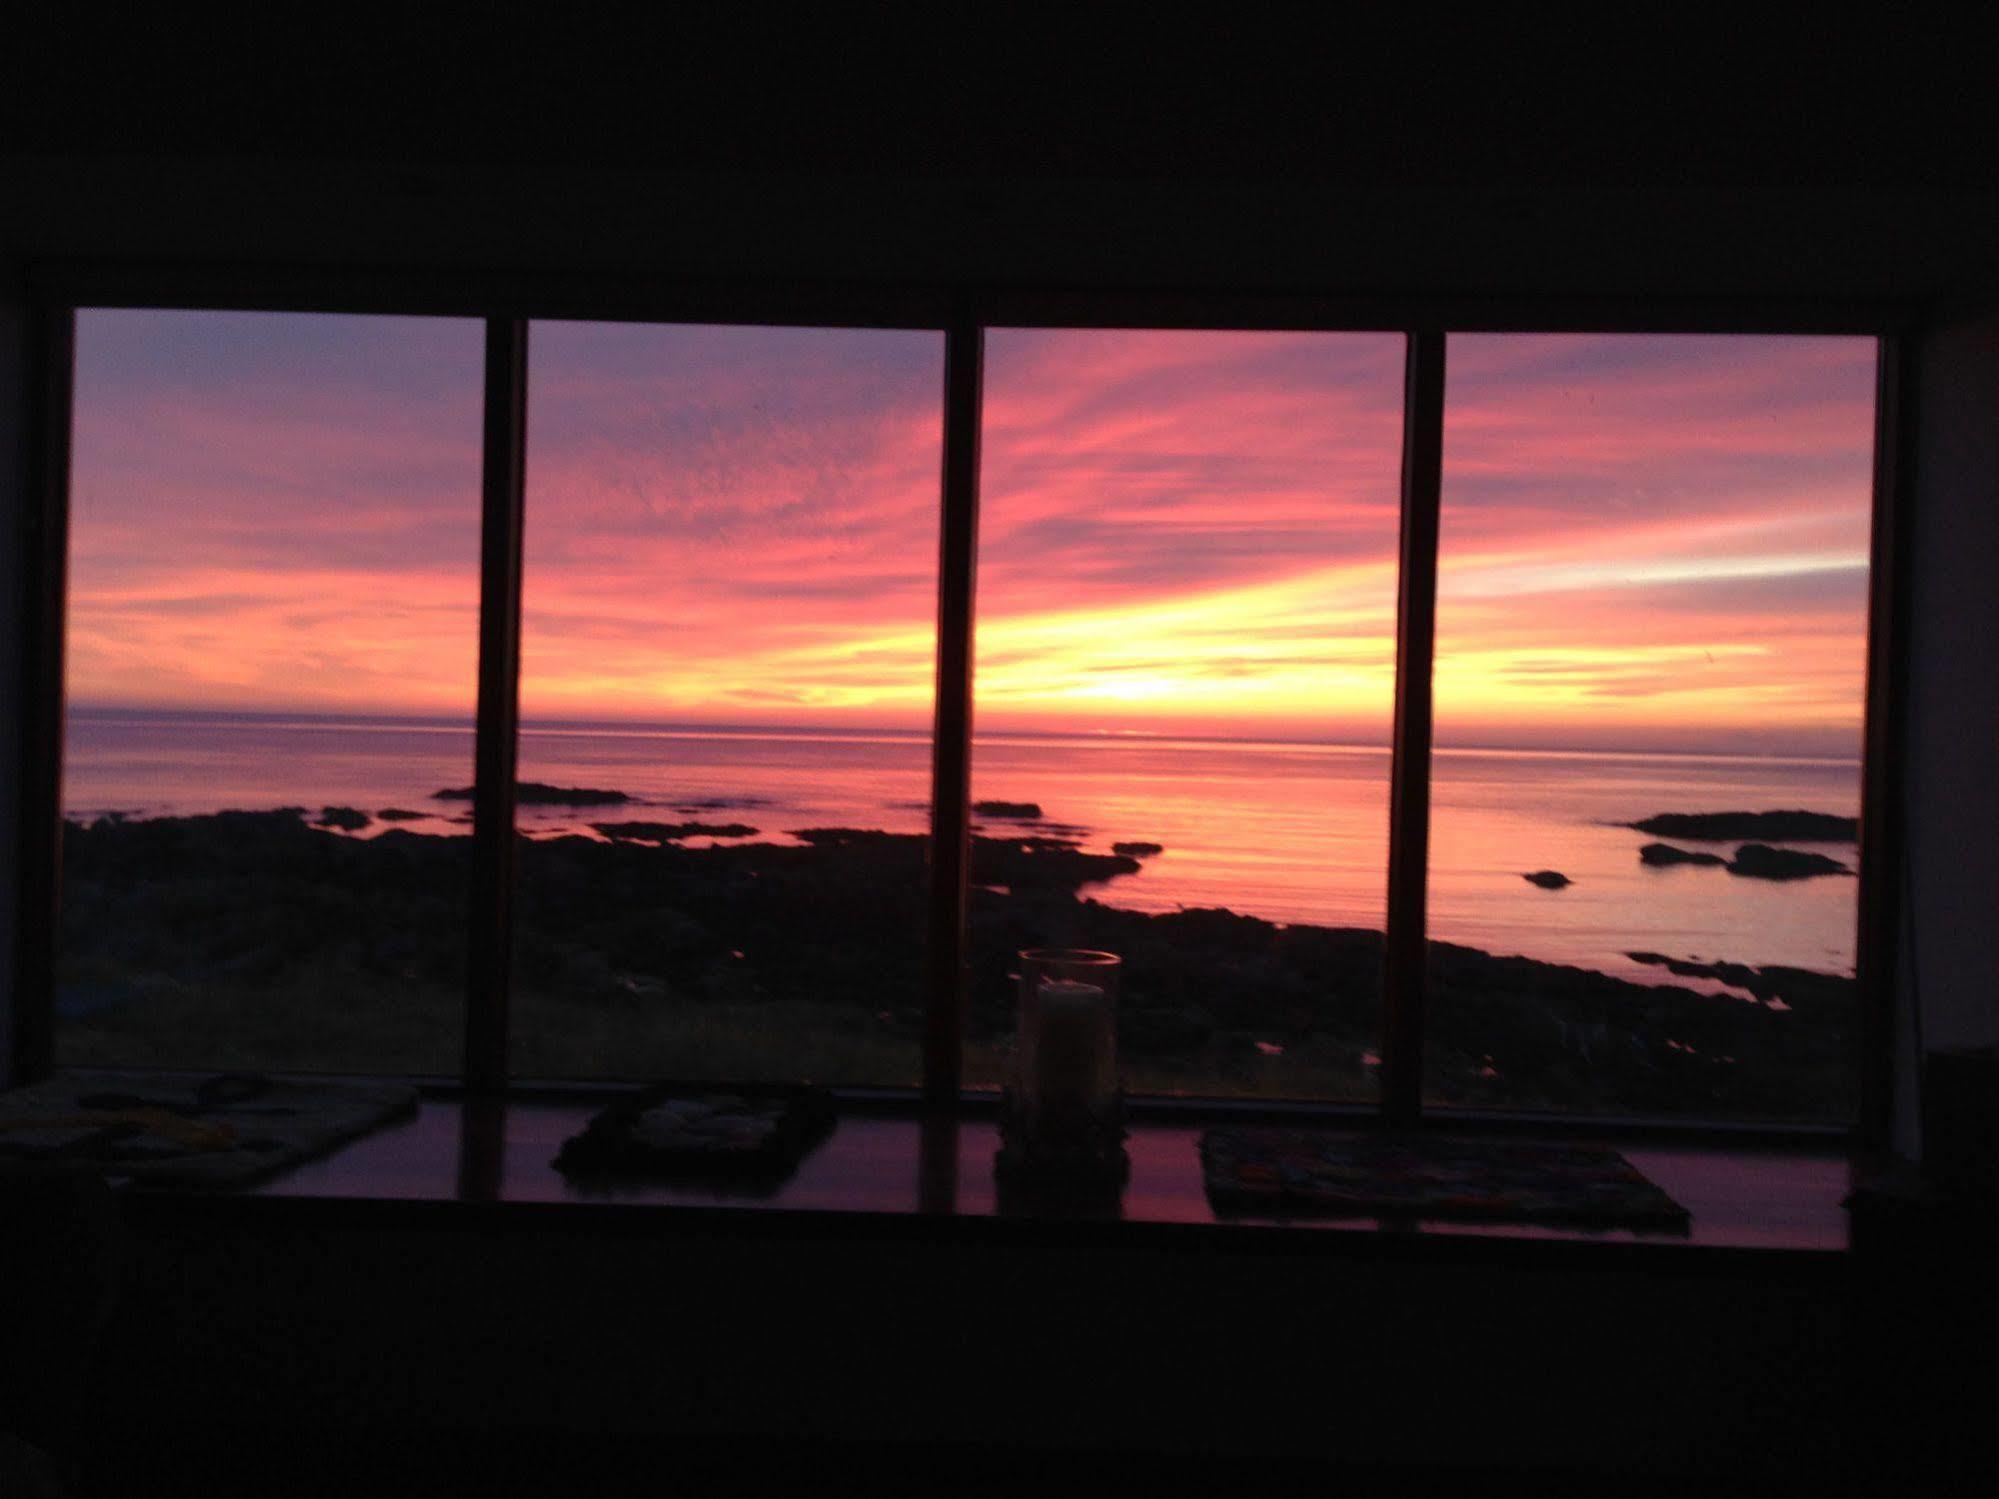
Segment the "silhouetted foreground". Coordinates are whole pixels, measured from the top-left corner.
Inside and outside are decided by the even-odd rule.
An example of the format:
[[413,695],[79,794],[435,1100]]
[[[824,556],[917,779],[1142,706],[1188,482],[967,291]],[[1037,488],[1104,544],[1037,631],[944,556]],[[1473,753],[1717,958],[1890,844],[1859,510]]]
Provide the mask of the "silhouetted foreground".
[[[65,850],[61,1043],[64,1061],[445,1072],[455,1065],[462,1010],[469,841],[392,829],[365,841],[313,826],[294,810],[69,826]],[[828,828],[799,834],[801,847],[749,841],[702,848],[570,837],[520,841],[515,1069],[525,1076],[807,1077],[823,1082],[914,1083],[920,1048],[925,839],[873,831]],[[996,1082],[1013,1025],[1012,955],[1026,946],[1073,945],[1114,950],[1126,959],[1121,1035],[1128,1082],[1136,1091],[1358,1097],[1371,1093],[1380,1000],[1380,932],[1275,923],[1218,909],[1150,915],[1103,906],[1079,892],[1140,868],[1131,855],[1086,853],[1062,837],[974,839],[969,1074]],[[1658,960],[1675,972],[1733,983],[1756,999],[1631,983],[1586,970],[1433,943],[1429,1016],[1432,1093],[1448,1102],[1731,1117],[1839,1118],[1848,1113],[1853,980],[1801,970]]]

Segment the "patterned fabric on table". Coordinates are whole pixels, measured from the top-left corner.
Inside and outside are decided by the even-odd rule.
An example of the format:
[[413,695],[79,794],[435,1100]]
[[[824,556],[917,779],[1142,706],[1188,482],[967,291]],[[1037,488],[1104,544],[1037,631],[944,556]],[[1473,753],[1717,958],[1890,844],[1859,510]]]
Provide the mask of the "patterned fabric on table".
[[72,1071],[0,1096],[0,1170],[98,1174],[175,1187],[228,1188],[241,1186],[319,1154],[416,1110],[419,1096],[413,1086],[390,1082],[356,1083],[256,1075]]
[[1273,1214],[1308,1212],[1368,1216],[1506,1220],[1604,1227],[1685,1228],[1688,1212],[1615,1151],[1596,1147],[1341,1134],[1305,1128],[1217,1128],[1203,1134],[1200,1145],[1207,1196],[1219,1212]]

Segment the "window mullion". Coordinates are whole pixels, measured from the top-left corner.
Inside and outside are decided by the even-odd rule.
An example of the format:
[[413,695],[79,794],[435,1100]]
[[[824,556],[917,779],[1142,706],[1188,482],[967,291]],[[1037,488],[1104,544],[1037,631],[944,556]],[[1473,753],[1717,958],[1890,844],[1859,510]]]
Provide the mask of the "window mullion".
[[946,331],[942,484],[930,860],[923,1095],[928,1108],[954,1108],[961,1089],[963,1026],[966,997],[966,938],[972,701],[973,596],[976,564],[983,328],[969,306],[961,305]]
[[1909,510],[1903,496],[1910,466],[1912,374],[1907,335],[1892,333],[1878,340],[1866,686],[1862,780],[1856,969],[1859,997],[1859,1131],[1864,1142],[1884,1147],[1892,1136],[1896,1064],[1896,978],[1900,965],[1904,814],[1898,793],[1906,696],[1894,666],[1902,655],[1906,590],[1901,577]]
[[53,1067],[55,963],[62,879],[63,817],[61,803],[63,764],[69,493],[74,370],[74,310],[66,305],[42,305],[31,310],[29,357],[33,392],[24,561],[27,604],[22,683],[19,898],[17,906],[15,996],[5,1084],[20,1085],[45,1077]]
[[1446,336],[1437,329],[1409,333],[1405,374],[1395,716],[1391,780],[1382,1052],[1382,1111],[1390,1124],[1409,1125],[1420,1119],[1423,1071],[1427,880],[1432,729],[1432,672],[1434,653]]
[[475,1093],[504,1089],[508,1074],[508,1037],[515,881],[515,834],[526,401],[527,325],[524,320],[493,318],[486,324],[479,670],[475,756],[475,785],[464,1080]]

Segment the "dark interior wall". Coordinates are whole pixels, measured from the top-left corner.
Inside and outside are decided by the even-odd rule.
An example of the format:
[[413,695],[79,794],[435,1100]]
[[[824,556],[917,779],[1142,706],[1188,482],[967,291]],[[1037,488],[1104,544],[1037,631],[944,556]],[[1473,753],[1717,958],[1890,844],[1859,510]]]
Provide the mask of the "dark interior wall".
[[1908,717],[1906,749],[1911,979],[1928,1046],[1999,1044],[1999,784],[1994,777],[1995,747],[1999,747],[1999,669],[1993,655],[1994,629],[1999,623],[1999,315],[1941,319],[1926,341],[1922,359],[1909,603]]
[[730,18],[676,7],[647,23],[597,23],[569,12],[495,14],[473,32],[417,9],[387,27],[260,22],[229,31],[165,13],[21,26],[0,70],[0,251],[38,256],[780,276],[1467,295],[1944,297],[1988,289],[1999,224],[1999,148],[1984,50],[1937,28],[1847,22],[1765,42],[1693,23],[1529,27],[1510,11],[1481,18],[1342,14],[1337,32],[1299,26],[1297,12],[1232,14],[1224,27],[1100,6],[1026,20],[1010,6],[952,25],[944,11]]
[[[1154,1453],[1153,1477],[1171,1462],[1233,1455],[1249,1474],[1278,1461],[1321,1465],[1320,1481],[1360,1464],[1694,1475],[1753,1472],[1805,1483],[1862,1456],[1842,1383],[1843,1265],[1722,1253],[1690,1274],[1669,1247],[1538,1257],[1529,1243],[1427,1241],[1366,1234],[1306,1235],[1047,1232],[1019,1222],[629,1215],[562,1208],[483,1220],[474,1212],[381,1210],[351,1222],[338,1204],[228,1204],[139,1200],[127,1209],[150,1254],[107,1362],[104,1402],[131,1422],[132,1452],[181,1457],[184,1442],[223,1428],[284,1440],[300,1428],[348,1433],[358,1445],[454,1431],[480,1456],[507,1440],[552,1446],[585,1464],[602,1441],[642,1437],[661,1455],[702,1437],[726,1439],[750,1486],[785,1443],[958,1444],[977,1451]],[[949,1491],[984,1492],[976,1468],[952,1475]]]
[[1686,303],[1727,299],[1785,306],[1835,298],[1871,302],[1965,299],[1990,288],[1991,248],[1999,243],[1999,194],[1965,187],[1874,190],[1841,184],[1617,183],[1440,184],[1432,181],[1348,182],[1306,174],[1270,178],[999,175],[961,178],[871,170],[818,176],[795,168],[725,173],[682,166],[515,165],[54,154],[0,159],[0,190],[15,215],[0,245],[33,262],[602,274],[829,282],[852,286],[976,284],[1004,288],[1256,292],[1343,296]]
[[[28,416],[29,321],[17,287],[8,281],[0,292],[0,537],[6,538],[0,545],[0,725],[12,726],[22,723],[22,623],[25,611],[29,471],[26,431]],[[16,732],[0,732],[0,1080],[11,1078],[15,963],[19,881],[18,857],[21,802],[21,738]]]

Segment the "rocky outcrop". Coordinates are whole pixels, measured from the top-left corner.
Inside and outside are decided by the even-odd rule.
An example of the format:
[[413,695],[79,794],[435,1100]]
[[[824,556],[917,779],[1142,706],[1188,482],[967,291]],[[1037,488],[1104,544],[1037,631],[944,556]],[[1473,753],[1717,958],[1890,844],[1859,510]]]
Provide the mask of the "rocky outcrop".
[[1854,980],[1839,975],[1781,965],[1753,966],[1737,962],[1676,959],[1656,952],[1634,951],[1625,955],[1635,962],[1662,967],[1675,976],[1712,979],[1748,993],[1765,1002],[1820,1014],[1835,1014],[1851,1003]]
[[[533,782],[520,782],[515,790],[518,805],[592,806],[625,804],[633,799],[622,791],[585,788],[568,788]],[[437,799],[466,801],[474,798],[475,787],[444,789],[433,794]]]
[[[1070,891],[1140,871],[1137,860],[1127,856],[1086,853],[1068,839],[1032,835],[1010,838],[975,835],[971,838],[970,878],[974,884],[1001,887],[1012,893]],[[799,830],[793,836],[815,848],[874,851],[879,857],[918,868],[923,864],[928,840],[921,835],[893,834],[879,831],[835,828]]]
[[975,815],[998,820],[1040,821],[1044,814],[1038,803],[995,800],[973,802],[972,810]]
[[1759,812],[1677,813],[1659,814],[1626,826],[1659,836],[1704,841],[1771,840],[1782,842],[1857,842],[1858,819],[1797,809]]
[[1669,866],[1683,864],[1707,866],[1722,866],[1728,861],[1718,854],[1686,850],[1665,843],[1655,842],[1644,845],[1638,852],[1642,863],[1653,866]]
[[1573,882],[1570,878],[1558,871],[1545,869],[1521,875],[1526,881],[1543,889],[1558,890],[1570,886]]
[[1154,842],[1140,841],[1114,842],[1112,846],[1113,853],[1132,858],[1144,858],[1164,853],[1163,845]]
[[1726,866],[1730,874],[1773,881],[1793,880],[1826,875],[1850,875],[1854,872],[1846,865],[1823,855],[1804,851],[1774,848],[1760,843],[1745,843],[1737,849],[1734,857]]
[[610,839],[659,843],[672,842],[696,836],[733,839],[753,837],[759,833],[758,828],[738,823],[704,823],[696,821],[676,823],[649,821],[625,821],[621,822],[596,822],[589,825],[596,831]]

